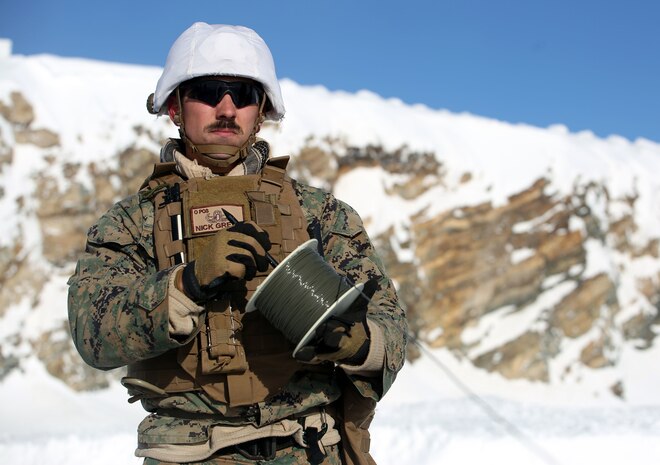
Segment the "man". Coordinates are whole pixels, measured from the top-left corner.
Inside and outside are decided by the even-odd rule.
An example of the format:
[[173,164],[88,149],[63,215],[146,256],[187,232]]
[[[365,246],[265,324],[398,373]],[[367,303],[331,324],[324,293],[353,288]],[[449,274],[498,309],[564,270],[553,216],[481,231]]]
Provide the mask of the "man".
[[[103,370],[128,365],[128,375],[123,380],[133,401],[140,400],[149,414],[138,428],[137,456],[145,457],[145,464],[172,463],[220,463],[333,464],[370,463],[368,427],[377,401],[386,393],[403,363],[407,329],[405,315],[356,212],[330,194],[294,181],[286,175],[286,158],[270,158],[268,143],[255,137],[264,119],[279,120],[284,116],[284,107],[270,51],[255,31],[242,27],[195,23],[175,41],[148,107],[154,113],[167,114],[178,127],[181,140],[169,140],[161,151],[161,160],[139,193],[116,204],[89,230],[86,250],[69,282],[69,316],[73,340],[86,363]],[[251,296],[278,263],[311,239],[317,239],[319,252],[336,273],[365,288],[343,315],[323,320],[307,343],[293,356],[294,344],[259,311],[247,311]]]

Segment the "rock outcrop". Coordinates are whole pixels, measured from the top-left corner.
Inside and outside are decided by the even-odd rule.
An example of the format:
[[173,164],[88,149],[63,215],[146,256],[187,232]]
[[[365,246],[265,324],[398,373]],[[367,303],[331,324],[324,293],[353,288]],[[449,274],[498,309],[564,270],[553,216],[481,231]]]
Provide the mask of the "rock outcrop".
[[[526,189],[510,196],[505,204],[496,206],[489,202],[458,207],[429,217],[423,210],[409,218],[410,239],[400,244],[391,229],[375,239],[407,309],[412,329],[418,337],[434,347],[445,347],[483,369],[499,373],[506,378],[549,382],[552,361],[560,354],[563,341],[574,339],[580,356],[563,369],[568,373],[577,364],[596,370],[615,365],[620,352],[616,339],[639,340],[639,348],[650,347],[655,339],[660,297],[660,279],[654,274],[638,279],[641,302],[625,302],[629,318],[616,319],[620,312],[619,290],[612,274],[621,270],[589,274],[589,243],[624,254],[619,263],[642,256],[658,256],[658,239],[653,239],[643,247],[635,248],[629,239],[637,227],[633,214],[598,216],[593,213],[593,199],[598,199],[604,212],[621,211],[620,204],[635,212],[635,196],[612,200],[606,187],[592,183],[575,185],[572,195],[554,193],[551,179],[541,177]],[[386,193],[407,199],[414,198],[425,191],[425,186],[443,184],[443,168],[430,154],[409,154],[405,148],[388,154],[378,147],[348,148],[340,159],[335,143],[335,151],[325,152],[316,145],[303,149],[317,161],[316,177],[332,172],[335,165],[346,171],[355,166],[378,167],[396,173],[401,180]],[[506,327],[508,322],[525,317],[528,323],[517,336],[485,350],[483,340],[496,330],[488,327],[480,331],[481,339],[474,340],[470,335],[478,326]],[[415,258],[406,262],[399,259],[395,250],[408,250]],[[473,177],[465,172],[459,182],[470,183]],[[334,176],[324,179],[331,187],[336,180]],[[614,390],[623,396],[623,384]],[[657,309],[651,315],[647,308]],[[491,322],[489,315],[498,315]]]
[[[635,219],[636,197],[612,198],[604,184],[576,182],[572,193],[557,193],[550,176],[540,178],[499,205],[487,202],[457,206],[435,213],[423,208],[413,212],[398,225],[408,234],[404,240],[391,228],[373,237],[407,310],[413,333],[432,347],[445,348],[480,368],[509,378],[549,382],[554,373],[569,373],[579,367],[597,370],[617,365],[622,341],[632,341],[640,351],[654,345],[660,317],[660,272],[636,273],[634,297],[622,292],[617,273],[623,273],[632,261],[660,255],[660,237],[641,245],[632,239],[639,227]],[[88,226],[117,200],[137,191],[158,155],[137,145],[124,147],[116,155],[117,164],[51,163],[33,176],[35,197],[15,199],[17,214],[34,218],[46,264],[31,260],[19,230],[12,241],[0,244],[0,318],[24,296],[31,295],[36,307],[48,273],[70,272],[83,247]],[[319,141],[310,138],[304,148],[292,157],[293,172],[299,178],[332,190],[339,179],[357,167],[375,168],[397,176],[384,190],[386,195],[409,201],[419,198],[431,188],[447,184],[447,169],[436,154],[410,150],[407,146],[391,152],[379,146],[353,147],[333,138]],[[102,373],[85,366],[75,352],[65,322],[26,342],[51,374],[78,390],[100,389],[119,373]],[[0,102],[1,128],[12,134],[0,134],[0,173],[12,169],[16,147],[29,145],[43,151],[45,160],[59,148],[60,136],[47,128],[32,128],[36,117],[28,98],[14,91],[7,102]],[[21,365],[21,352],[10,349],[25,343],[19,332],[5,340],[0,348],[0,379]],[[612,250],[610,267],[595,267],[590,249]],[[567,343],[576,355],[557,370],[552,370]],[[159,145],[158,137],[135,125],[135,135]],[[619,396],[625,396],[625,383],[617,382],[607,388]],[[475,182],[472,172],[459,175],[459,187]],[[501,338],[502,328],[506,328],[511,337]],[[417,356],[412,345],[408,357]]]

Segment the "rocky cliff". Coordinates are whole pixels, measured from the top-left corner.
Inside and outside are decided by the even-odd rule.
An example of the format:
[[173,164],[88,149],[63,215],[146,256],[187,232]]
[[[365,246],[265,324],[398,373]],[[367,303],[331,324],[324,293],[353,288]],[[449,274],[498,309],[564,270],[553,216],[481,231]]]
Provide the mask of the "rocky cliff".
[[[656,344],[660,310],[660,214],[652,201],[660,197],[658,185],[636,177],[624,188],[583,175],[567,178],[547,167],[515,181],[485,175],[472,161],[456,159],[446,145],[389,143],[384,136],[367,142],[358,137],[342,137],[340,132],[317,135],[311,127],[292,134],[274,124],[263,129],[264,137],[274,140],[274,148],[286,148],[292,156],[292,170],[297,177],[341,194],[351,203],[367,194],[377,206],[361,214],[397,285],[415,336],[435,348],[443,348],[478,368],[511,379],[523,379],[543,383],[575,383],[592,372],[604,371],[603,389],[625,399],[626,379],[619,368],[624,350],[644,351]],[[0,380],[30,357],[39,357],[50,373],[77,390],[100,389],[120,373],[103,373],[84,366],[71,344],[66,319],[66,281],[84,244],[87,228],[114,202],[135,191],[152,167],[162,140],[176,134],[164,119],[153,121],[122,115],[111,117],[91,107],[89,118],[109,118],[108,131],[98,135],[78,132],[78,128],[46,123],[60,121],[31,77],[32,86],[22,87],[13,75],[0,76],[0,205],[6,218],[0,243]],[[346,189],[365,173],[378,174],[377,190]],[[102,156],[75,154],[76,143],[89,146],[90,140],[105,148]],[[644,171],[660,165],[660,146],[643,141],[643,149],[653,162]],[[403,204],[394,221],[385,221],[387,208]],[[379,100],[374,105],[391,109],[394,115],[401,104]],[[352,97],[357,108],[376,97]],[[293,83],[285,83],[286,94],[298,91]],[[114,125],[122,125],[120,140],[113,135]],[[559,157],[579,157],[581,153],[555,153]],[[508,190],[498,189],[498,183],[513,185]],[[412,361],[417,355],[413,345],[408,356]],[[426,109],[414,109],[427,119]],[[445,114],[441,118],[465,118]]]

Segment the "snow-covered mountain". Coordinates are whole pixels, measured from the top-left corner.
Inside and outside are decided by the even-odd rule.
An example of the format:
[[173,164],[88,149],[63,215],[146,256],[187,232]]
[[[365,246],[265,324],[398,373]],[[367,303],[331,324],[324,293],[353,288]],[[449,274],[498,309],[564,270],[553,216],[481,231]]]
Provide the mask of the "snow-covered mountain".
[[[564,127],[539,128],[405,104],[364,91],[353,94],[300,85],[286,79],[281,83],[288,114],[282,123],[264,126],[260,135],[270,142],[275,155],[291,154],[294,174],[310,183],[330,189],[360,212],[398,287],[416,337],[430,351],[422,353],[411,343],[410,362],[386,399],[394,408],[415,413],[433,431],[433,422],[422,415],[434,401],[472,393],[510,401],[615,408],[623,416],[644,406],[651,420],[634,424],[634,431],[660,430],[657,326],[660,315],[660,144],[646,140],[629,141],[620,137],[601,139],[588,132],[571,133]],[[83,365],[71,343],[67,324],[66,281],[83,246],[88,226],[115,201],[135,191],[156,160],[161,141],[177,134],[169,120],[148,115],[144,105],[161,69],[43,55],[11,56],[9,46],[0,49],[0,109],[0,366],[0,390],[4,397],[21,397],[0,418],[23,418],[23,422],[0,422],[3,434],[34,431],[36,419],[50,408],[59,413],[117,395],[117,373],[102,373]],[[395,413],[378,425],[385,436],[395,434]],[[55,430],[42,426],[35,431],[44,436]],[[36,411],[18,408],[35,401]],[[20,444],[4,451],[21,454]],[[433,463],[418,457],[409,463]],[[446,417],[452,419],[451,406],[445,406]],[[504,404],[518,418],[516,407]],[[131,421],[141,414],[131,409]]]

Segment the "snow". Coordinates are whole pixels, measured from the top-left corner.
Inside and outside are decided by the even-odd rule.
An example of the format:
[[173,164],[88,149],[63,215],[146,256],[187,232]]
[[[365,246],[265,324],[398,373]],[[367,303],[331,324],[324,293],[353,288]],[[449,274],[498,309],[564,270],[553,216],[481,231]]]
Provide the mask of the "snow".
[[[518,465],[597,463],[601,465],[632,463],[638,465],[657,464],[660,459],[660,407],[653,391],[645,393],[649,404],[632,405],[613,399],[595,402],[527,382],[511,382],[475,371],[443,351],[430,351],[415,363],[406,365],[391,390],[379,404],[376,417],[370,429],[372,437],[372,453],[379,465],[468,465],[488,462]],[[105,391],[76,393],[47,374],[39,362],[33,360],[23,366],[23,372],[13,371],[0,385],[0,398],[5,399],[0,418],[0,456],[6,464],[37,465],[46,462],[50,465],[83,465],[138,464],[142,461],[132,456],[136,443],[136,426],[145,414],[139,405],[126,403],[127,394],[117,382]],[[657,360],[658,351],[648,356]]]
[[511,264],[517,264],[522,262],[529,258],[533,257],[535,254],[535,250],[528,248],[515,249],[511,254]]
[[[394,183],[405,180],[406,172],[394,176],[380,167],[355,169],[338,181],[334,194],[351,204],[362,216],[372,237],[392,227],[400,260],[414,261],[412,251],[398,247],[410,238],[410,217],[421,212],[428,216],[486,201],[497,207],[541,177],[551,180],[548,195],[565,196],[578,184],[605,182],[609,198],[621,200],[607,205],[603,192],[590,191],[587,195],[593,213],[602,223],[632,214],[638,227],[628,239],[634,247],[642,247],[660,232],[660,144],[642,139],[633,142],[616,136],[601,140],[589,132],[571,133],[561,124],[546,128],[510,124],[468,114],[453,114],[382,97],[365,90],[355,94],[305,86],[283,79],[282,89],[288,112],[282,125],[265,125],[261,134],[279,155],[297,152],[311,137],[321,145],[339,141],[350,146],[380,146],[389,151],[401,149],[434,153],[447,176],[416,199],[408,201],[388,192]],[[660,464],[659,347],[637,350],[630,344],[621,344],[618,366],[599,370],[571,365],[579,341],[565,341],[559,360],[551,368],[551,381],[545,384],[511,380],[479,370],[445,350],[424,351],[421,358],[405,366],[393,388],[381,402],[372,429],[372,452],[379,464],[480,464],[487,462],[514,464]],[[27,57],[11,54],[11,42],[0,38],[0,100],[7,104],[11,91],[20,90],[34,106],[36,118],[31,127],[48,129],[60,134],[60,147],[44,150],[14,142],[13,129],[0,117],[0,143],[14,148],[13,161],[1,168],[0,248],[21,235],[24,246],[23,258],[40,264],[42,243],[33,203],[36,173],[47,172],[63,189],[68,181],[60,174],[63,163],[115,164],[113,155],[134,144],[157,151],[153,139],[137,135],[136,125],[148,129],[156,139],[176,136],[176,128],[166,119],[147,114],[144,103],[160,73],[159,68],[39,55]],[[66,275],[41,264],[47,280],[39,301],[27,297],[1,312],[0,339],[4,356],[22,356],[21,367],[0,380],[0,455],[6,463],[33,464],[140,464],[133,455],[136,426],[144,415],[140,406],[127,404],[125,391],[118,383],[100,392],[76,393],[50,375],[31,354],[31,341],[66,322]],[[558,275],[544,280],[544,292],[537,301],[517,313],[511,308],[498,309],[463,334],[464,340],[475,344],[472,356],[509,341],[535,325],[543,311],[558,302],[575,286]],[[660,260],[649,257],[631,259],[609,250],[592,239],[586,243],[587,263],[585,278],[604,271],[620,285],[618,298],[625,307],[615,318],[658,310],[640,304],[639,281],[660,273]],[[523,234],[538,227],[543,218],[517,224],[513,231]],[[610,393],[608,387],[625,378],[625,401]],[[532,250],[512,250],[513,264],[530,257]],[[569,229],[585,231],[585,223],[572,217]],[[429,341],[441,333],[441,327],[428,331]],[[23,216],[18,215],[18,198],[25,200]],[[634,210],[622,200],[637,196]],[[469,183],[460,180],[467,171],[473,175]],[[20,345],[7,342],[21,336]]]

